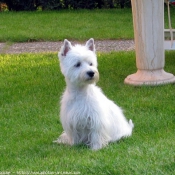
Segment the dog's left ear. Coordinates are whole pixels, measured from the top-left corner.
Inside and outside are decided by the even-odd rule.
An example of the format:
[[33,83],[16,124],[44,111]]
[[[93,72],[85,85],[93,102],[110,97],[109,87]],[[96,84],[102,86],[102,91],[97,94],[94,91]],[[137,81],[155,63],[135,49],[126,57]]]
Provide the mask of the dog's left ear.
[[94,52],[95,54],[95,50],[94,39],[92,38],[87,41],[85,46],[90,50]]

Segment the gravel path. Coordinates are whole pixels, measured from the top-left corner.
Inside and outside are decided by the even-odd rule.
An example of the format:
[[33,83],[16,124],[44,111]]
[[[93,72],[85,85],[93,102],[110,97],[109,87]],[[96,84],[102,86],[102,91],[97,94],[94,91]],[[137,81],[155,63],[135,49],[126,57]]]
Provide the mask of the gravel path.
[[[64,42],[28,42],[26,43],[0,43],[0,53],[18,54],[23,53],[30,53],[47,52],[55,52],[59,51],[63,43]],[[104,52],[119,51],[126,50],[124,51],[134,50],[135,46],[134,45],[134,41],[132,40],[95,40],[96,51],[99,52]],[[77,41],[73,41],[72,44],[83,44],[86,42],[82,43],[81,43]]]

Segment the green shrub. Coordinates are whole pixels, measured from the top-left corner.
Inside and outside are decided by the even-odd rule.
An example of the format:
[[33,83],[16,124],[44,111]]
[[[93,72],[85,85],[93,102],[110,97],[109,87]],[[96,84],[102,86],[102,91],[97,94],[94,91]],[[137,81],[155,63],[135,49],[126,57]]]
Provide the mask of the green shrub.
[[37,10],[40,6],[42,10],[49,10],[68,9],[86,9],[105,8],[115,8],[120,7],[122,8],[127,7],[131,7],[131,0],[86,0],[88,1],[80,0],[50,0],[52,1],[46,0],[2,0],[1,2],[3,2],[7,4],[9,10],[12,11],[30,11]]

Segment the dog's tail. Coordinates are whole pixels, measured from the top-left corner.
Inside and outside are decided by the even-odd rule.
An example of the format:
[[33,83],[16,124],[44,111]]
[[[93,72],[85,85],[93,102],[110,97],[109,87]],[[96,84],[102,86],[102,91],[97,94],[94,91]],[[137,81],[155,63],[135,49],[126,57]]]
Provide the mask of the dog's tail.
[[134,128],[134,125],[131,119],[129,121],[129,126],[130,124],[131,128]]

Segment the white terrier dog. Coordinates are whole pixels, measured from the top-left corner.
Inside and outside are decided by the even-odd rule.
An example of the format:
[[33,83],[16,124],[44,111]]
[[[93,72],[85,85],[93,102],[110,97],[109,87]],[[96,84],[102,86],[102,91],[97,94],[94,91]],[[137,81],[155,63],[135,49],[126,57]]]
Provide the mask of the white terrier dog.
[[67,86],[65,91],[62,97],[61,104],[61,121],[64,131],[60,137],[54,142],[73,145],[83,143],[89,146],[91,149],[96,150],[106,146],[109,142],[113,142],[125,137],[132,135],[132,130],[134,126],[131,119],[129,123],[124,116],[121,109],[105,96],[102,92],[100,88],[95,85],[99,78],[99,74],[97,68],[97,60],[95,52],[94,38],[93,40],[92,38],[87,41],[85,46],[79,45],[72,46],[70,42],[65,39],[59,55],[61,71],[65,77],[65,79]]

